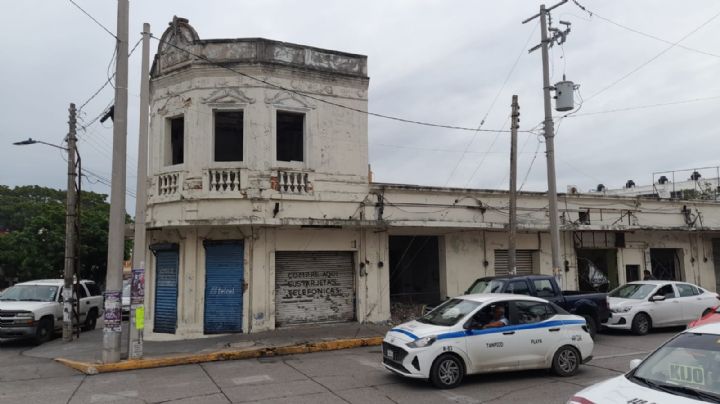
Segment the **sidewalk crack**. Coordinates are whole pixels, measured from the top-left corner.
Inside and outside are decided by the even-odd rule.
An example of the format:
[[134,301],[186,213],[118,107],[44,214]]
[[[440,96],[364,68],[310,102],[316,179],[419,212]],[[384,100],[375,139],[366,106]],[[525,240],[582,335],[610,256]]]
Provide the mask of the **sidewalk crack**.
[[289,363],[283,359],[283,363],[301,374],[320,386],[328,392],[330,393],[341,400],[346,403],[351,404],[349,401],[339,395],[334,391],[329,388],[316,380],[301,370],[293,366]]
[[85,375],[82,375],[82,378],[80,382],[74,390],[66,402],[66,404],[69,404],[73,399],[81,386],[87,378],[89,376]]
[[211,376],[207,371],[207,369],[202,365],[204,364],[198,364],[199,366],[211,382],[215,385],[218,390],[225,398],[228,402],[228,403],[232,403],[233,401],[229,399],[229,398],[225,392]]

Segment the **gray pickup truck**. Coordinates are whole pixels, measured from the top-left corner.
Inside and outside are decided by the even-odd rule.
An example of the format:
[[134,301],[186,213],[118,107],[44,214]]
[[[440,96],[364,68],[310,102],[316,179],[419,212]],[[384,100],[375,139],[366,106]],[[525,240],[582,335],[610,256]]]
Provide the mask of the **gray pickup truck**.
[[[0,297],[0,338],[31,338],[40,343],[50,340],[55,332],[62,331],[63,317],[62,293],[63,279],[51,279],[25,282],[17,284],[3,291]],[[103,312],[103,297],[95,282],[82,280],[74,287],[74,292],[79,300],[79,324],[83,330],[90,330],[96,327],[97,320]]]

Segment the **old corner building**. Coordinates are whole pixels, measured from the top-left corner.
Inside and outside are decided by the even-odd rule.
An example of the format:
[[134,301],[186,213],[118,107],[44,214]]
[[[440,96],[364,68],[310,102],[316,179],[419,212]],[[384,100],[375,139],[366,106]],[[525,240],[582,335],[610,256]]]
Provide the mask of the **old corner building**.
[[[368,110],[368,59],[364,56],[257,38],[202,40],[185,19],[175,18],[162,36],[151,74],[147,238],[150,251],[146,274],[146,335],[148,339],[192,338],[221,333],[255,332],[293,325],[343,321],[382,322],[391,317],[391,302],[434,302],[442,297],[461,294],[475,278],[507,271],[507,192],[373,183],[368,168],[368,115],[356,111]],[[715,291],[720,256],[720,204],[713,202],[684,202],[596,195],[560,195],[564,269],[560,275],[566,289],[605,289],[640,277],[643,269],[651,269],[659,278],[688,280]],[[519,196],[518,272],[552,274],[546,195],[526,192]]]

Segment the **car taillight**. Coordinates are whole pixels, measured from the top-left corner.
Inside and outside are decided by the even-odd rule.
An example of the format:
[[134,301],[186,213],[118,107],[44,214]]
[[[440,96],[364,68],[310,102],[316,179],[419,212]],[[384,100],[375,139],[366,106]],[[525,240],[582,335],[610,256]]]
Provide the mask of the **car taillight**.
[[568,400],[566,404],[597,404],[589,400],[579,396],[574,396]]

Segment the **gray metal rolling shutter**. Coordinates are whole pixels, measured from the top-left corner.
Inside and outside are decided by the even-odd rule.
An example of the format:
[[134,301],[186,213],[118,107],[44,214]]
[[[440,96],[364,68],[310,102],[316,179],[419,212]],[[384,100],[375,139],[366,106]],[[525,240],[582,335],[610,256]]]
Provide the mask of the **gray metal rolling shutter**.
[[[533,274],[533,250],[516,250],[516,263],[517,275],[529,275]],[[508,267],[508,250],[494,250],[494,256],[495,262],[494,266],[496,275],[499,276],[508,275],[509,268]]]
[[206,275],[204,321],[204,334],[242,332],[243,299],[244,255],[243,244],[239,241],[232,242],[205,242],[206,256]]
[[275,297],[276,307],[276,326],[299,324],[351,321],[355,318],[354,301],[353,252],[276,252],[276,293]]
[[154,333],[167,333],[174,334],[177,326],[177,307],[178,285],[178,277],[179,255],[178,250],[162,250],[156,252],[156,280],[155,297],[154,320]]

